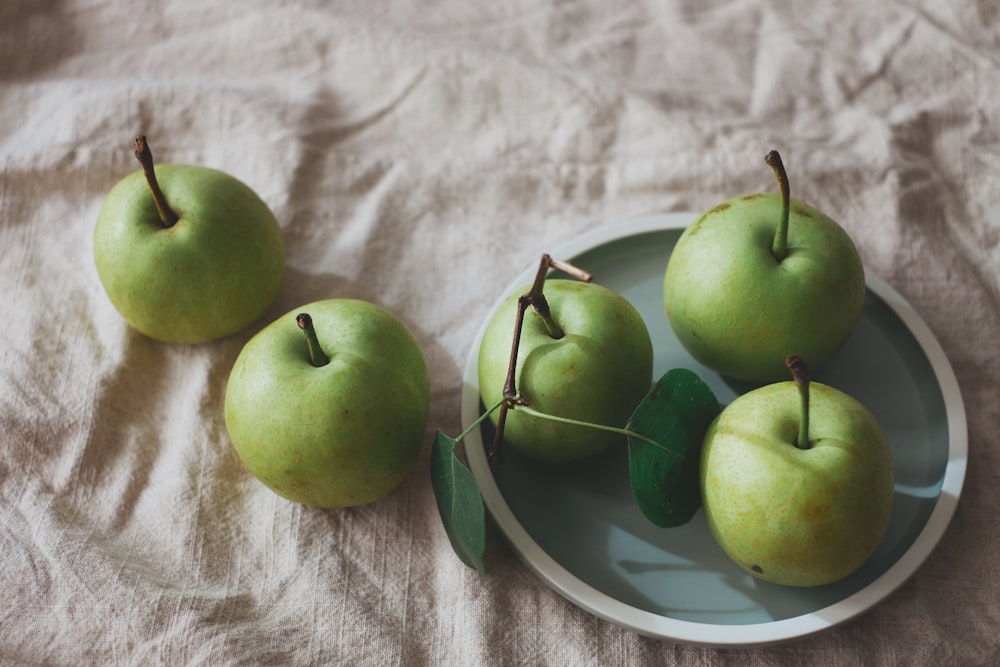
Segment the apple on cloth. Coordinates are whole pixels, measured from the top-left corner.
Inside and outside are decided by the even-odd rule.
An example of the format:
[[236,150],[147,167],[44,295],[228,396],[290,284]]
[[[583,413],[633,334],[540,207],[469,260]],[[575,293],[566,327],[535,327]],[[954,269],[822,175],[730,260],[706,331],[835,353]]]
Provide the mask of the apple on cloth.
[[243,330],[260,317],[277,296],[284,282],[285,252],[281,229],[271,210],[250,187],[227,173],[207,167],[171,164],[155,165],[145,135],[135,139],[136,155],[143,168],[119,181],[107,195],[98,217],[94,233],[94,258],[99,276],[110,301],[132,327],[151,338],[170,343],[200,343],[225,337]]
[[420,346],[406,326],[387,309],[364,300],[340,298],[314,302],[283,315],[256,334],[241,350],[227,382],[224,407],[225,421],[234,448],[249,472],[276,493],[294,502],[321,507],[344,507],[371,503],[387,495],[401,483],[414,463],[423,442],[428,411],[430,386],[428,369]]

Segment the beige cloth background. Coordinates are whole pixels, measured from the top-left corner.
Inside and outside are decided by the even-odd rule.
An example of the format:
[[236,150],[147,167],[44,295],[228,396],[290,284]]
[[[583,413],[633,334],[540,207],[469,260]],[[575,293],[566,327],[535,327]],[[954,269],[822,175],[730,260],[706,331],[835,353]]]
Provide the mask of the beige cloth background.
[[[1000,10],[994,0],[794,3],[790,0],[599,2],[595,0],[264,2],[6,0],[0,7],[0,510],[0,661],[15,664],[406,664],[986,665],[999,662],[1000,582],[997,566],[997,490],[1000,486],[1000,180]],[[919,572],[893,596],[854,622],[777,648],[718,651],[648,639],[588,615],[545,587],[491,528],[485,579],[459,564],[441,528],[426,471],[433,427],[458,433],[461,371],[481,319],[507,281],[552,245],[614,219],[666,211],[698,211],[735,194],[774,186],[761,157],[771,147],[782,150],[796,195],[833,214],[852,234],[867,265],[906,297],[938,336],[956,370],[969,414],[971,464],[963,497],[947,536]],[[136,166],[129,142],[138,130],[149,135],[157,159],[214,166],[244,179],[273,207],[288,241],[289,280],[268,318],[319,297],[350,296],[373,300],[395,311],[415,330],[431,365],[433,394],[427,443],[417,468],[397,492],[372,506],[340,511],[310,510],[279,499],[246,475],[228,443],[221,410],[227,371],[252,331],[217,343],[186,347],[157,344],[127,329],[102,292],[91,258],[93,224],[107,190]]]

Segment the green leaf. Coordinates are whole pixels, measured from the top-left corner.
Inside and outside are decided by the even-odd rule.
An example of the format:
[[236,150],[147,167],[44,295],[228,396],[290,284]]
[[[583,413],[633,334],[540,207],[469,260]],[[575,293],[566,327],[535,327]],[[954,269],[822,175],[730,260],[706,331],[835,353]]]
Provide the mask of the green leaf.
[[632,414],[625,428],[663,445],[658,446],[634,437],[628,437],[629,475],[634,499],[646,518],[659,527],[675,527],[687,523],[701,506],[699,466],[703,439],[710,424],[720,411],[720,405],[708,385],[693,371],[678,368],[668,371],[655,385]]
[[481,575],[485,573],[484,561],[485,541],[485,511],[480,490],[473,474],[455,455],[457,441],[438,430],[431,450],[431,481],[443,525],[455,552],[465,564],[476,569]]

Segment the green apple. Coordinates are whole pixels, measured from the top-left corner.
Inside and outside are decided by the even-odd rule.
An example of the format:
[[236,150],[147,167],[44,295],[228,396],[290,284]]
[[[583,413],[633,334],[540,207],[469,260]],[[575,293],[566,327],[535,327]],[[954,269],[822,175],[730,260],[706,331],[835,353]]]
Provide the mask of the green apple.
[[130,325],[150,338],[173,343],[199,343],[241,332],[262,314],[278,295],[284,279],[285,259],[282,232],[273,214],[256,193],[231,175],[207,167],[167,164],[154,166],[145,137],[136,138],[136,154],[144,168],[122,179],[107,195],[97,220],[94,236],[94,257],[99,277],[112,303]]
[[324,507],[341,507],[368,504],[385,496],[401,483],[417,458],[424,439],[429,397],[429,376],[422,349],[408,328],[390,311],[364,300],[331,299],[315,302],[284,315],[257,333],[242,349],[230,374],[225,397],[225,420],[233,447],[249,472],[282,497],[303,504]]
[[839,349],[856,327],[864,303],[865,285],[864,270],[857,249],[844,229],[825,214],[788,196],[787,179],[779,157],[773,150],[766,159],[778,176],[782,194],[762,193],[733,198],[707,211],[683,232],[669,258],[663,285],[663,297],[670,324],[680,343],[699,362],[724,376],[752,383],[773,382],[787,377],[783,359],[791,354],[799,354],[814,369],[819,369]]
[[[639,313],[623,296],[607,288],[593,283],[554,279],[544,282],[544,293],[552,318],[561,330],[555,336],[544,319],[533,310],[525,312],[516,361],[515,385],[534,410],[564,418],[621,428],[650,388],[652,380],[652,347],[648,331]],[[505,442],[528,456],[547,463],[564,463],[592,456],[622,440],[622,436],[582,426],[554,422],[514,409],[507,415],[504,426]],[[486,405],[493,405],[503,397],[515,331],[519,297],[528,287],[508,298],[493,315],[484,332],[478,356],[478,375],[481,397]],[[496,424],[496,412],[490,416]]]
[[735,563],[751,575],[770,582],[792,586],[818,586],[840,580],[858,569],[873,553],[887,530],[893,499],[893,467],[891,450],[876,419],[863,405],[845,393],[831,387],[799,378],[797,382],[785,381],[757,388],[733,400],[711,424],[704,438],[700,470],[702,498],[708,525],[717,542]]

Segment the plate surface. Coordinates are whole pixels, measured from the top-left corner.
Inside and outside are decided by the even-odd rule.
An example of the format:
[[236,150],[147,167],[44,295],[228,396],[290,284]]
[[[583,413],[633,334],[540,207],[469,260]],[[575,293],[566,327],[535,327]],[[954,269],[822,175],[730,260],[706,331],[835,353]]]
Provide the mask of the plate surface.
[[[548,585],[588,612],[647,636],[700,645],[743,646],[775,643],[819,632],[857,616],[892,593],[918,568],[940,540],[954,512],[964,480],[967,454],[967,429],[963,404],[954,373],[937,340],[912,308],[885,282],[868,272],[866,301],[858,329],[816,380],[840,388],[864,403],[878,419],[893,449],[895,469],[894,506],[887,535],[869,562],[845,580],[823,587],[799,589],[759,582],[731,563],[712,538],[701,509],[686,526],[662,530],[646,520],[631,499],[625,446],[571,466],[552,467],[534,463],[507,446],[504,465],[490,466],[484,450],[493,439],[489,423],[465,439],[466,454],[490,513],[512,547]],[[691,214],[667,214],[614,223],[550,251],[551,256],[570,261],[593,273],[595,281],[622,293],[642,314],[654,343],[654,379],[674,367],[690,367],[708,383],[724,405],[743,391],[694,361],[676,341],[662,306],[662,280],[669,255],[683,228],[697,217]],[[530,266],[509,283],[481,325],[464,371],[462,422],[467,427],[482,413],[475,366],[484,328],[503,299],[532,281],[537,266]]]

